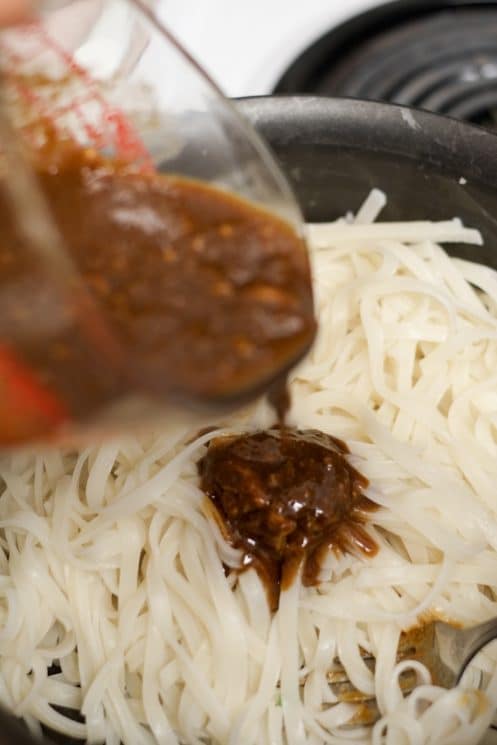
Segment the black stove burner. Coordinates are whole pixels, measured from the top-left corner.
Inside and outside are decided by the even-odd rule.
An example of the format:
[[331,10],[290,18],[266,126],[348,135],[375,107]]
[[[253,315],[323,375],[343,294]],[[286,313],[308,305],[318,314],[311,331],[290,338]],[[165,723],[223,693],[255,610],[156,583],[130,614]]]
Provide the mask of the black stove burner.
[[404,0],[383,5],[352,19],[325,35],[303,53],[290,67],[275,88],[275,93],[309,93],[381,100],[415,106],[488,126],[497,127],[497,0],[482,2]]

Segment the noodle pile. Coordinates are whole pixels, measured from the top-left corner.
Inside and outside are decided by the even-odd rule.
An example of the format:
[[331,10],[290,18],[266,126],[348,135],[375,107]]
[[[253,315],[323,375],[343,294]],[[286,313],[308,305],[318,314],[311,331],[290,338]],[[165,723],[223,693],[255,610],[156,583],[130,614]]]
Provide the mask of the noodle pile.
[[[345,440],[359,469],[371,480],[368,495],[381,506],[367,528],[381,549],[373,559],[330,555],[322,568],[320,587],[303,588],[298,581],[282,594],[278,613],[270,615],[264,589],[254,571],[225,573],[223,565],[237,567],[240,559],[205,513],[195,466],[212,434],[197,436],[185,430],[125,438],[77,452],[53,450],[4,456],[0,462],[3,483],[0,504],[0,701],[40,733],[40,722],[68,736],[116,745],[219,743],[233,745],[316,745],[320,743],[475,744],[490,724],[497,695],[497,673],[492,673],[486,692],[441,689],[431,685],[428,670],[419,663],[395,663],[400,632],[432,614],[470,625],[497,614],[497,273],[486,267],[447,257],[439,242],[480,242],[479,234],[456,221],[371,225],[384,201],[383,195],[374,191],[355,217],[310,228],[320,333],[310,356],[292,375],[292,425],[320,429]],[[337,701],[325,675],[337,656],[355,687],[376,697],[382,717],[373,728],[345,727],[356,708]],[[262,401],[220,425],[218,434],[255,429],[272,424],[272,414]],[[404,700],[397,680],[407,665],[417,672],[420,686]],[[373,653],[377,660],[374,674],[363,662],[361,648]],[[489,673],[497,668],[488,651],[480,662]],[[68,716],[68,709],[81,711],[79,719]]]

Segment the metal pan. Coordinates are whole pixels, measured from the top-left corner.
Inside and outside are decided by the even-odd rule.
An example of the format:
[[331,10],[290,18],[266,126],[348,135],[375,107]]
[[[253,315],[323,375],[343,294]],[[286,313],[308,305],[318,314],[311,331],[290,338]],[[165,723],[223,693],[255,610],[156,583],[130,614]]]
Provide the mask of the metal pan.
[[[290,179],[307,219],[317,221],[333,219],[358,206],[372,187],[379,187],[388,194],[389,202],[381,218],[388,220],[431,219],[439,220],[459,216],[469,225],[480,229],[486,242],[483,247],[452,246],[454,254],[497,268],[497,135],[477,127],[429,113],[368,101],[306,97],[269,97],[240,100],[238,104],[242,112],[269,142]],[[29,745],[33,742],[9,715],[0,713],[0,745]],[[489,731],[485,745],[496,745],[496,732]],[[58,736],[56,743],[68,742]]]

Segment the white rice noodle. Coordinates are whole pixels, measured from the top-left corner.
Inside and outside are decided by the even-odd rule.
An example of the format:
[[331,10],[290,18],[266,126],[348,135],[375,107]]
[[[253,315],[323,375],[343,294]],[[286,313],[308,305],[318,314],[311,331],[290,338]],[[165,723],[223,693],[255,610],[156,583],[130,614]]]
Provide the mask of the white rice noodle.
[[[278,613],[270,615],[263,585],[252,570],[241,575],[223,568],[240,566],[241,553],[228,544],[205,510],[194,466],[211,435],[190,441],[194,432],[172,431],[127,438],[77,452],[20,453],[1,458],[2,496],[0,503],[0,701],[21,716],[36,734],[40,722],[68,736],[116,745],[212,742],[233,745],[294,745],[353,742],[380,745],[475,744],[489,725],[497,697],[496,655],[485,654],[480,666],[492,675],[486,691],[445,690],[432,685],[427,667],[416,661],[396,663],[399,633],[432,614],[470,625],[497,614],[497,274],[489,268],[447,257],[440,242],[482,243],[479,233],[458,221],[373,224],[386,199],[375,189],[354,216],[333,224],[309,226],[320,332],[308,359],[291,374],[294,425],[318,428],[348,441],[352,460],[370,480],[369,496],[380,505],[369,528],[380,548],[374,559],[330,554],[323,564],[320,587],[303,588],[298,580],[282,594]],[[338,700],[326,674],[337,656],[354,685],[377,700],[382,717],[373,728],[346,728],[356,707]],[[263,401],[220,424],[224,433],[270,425],[272,414]],[[398,678],[407,665],[415,670],[420,686],[404,700]],[[361,648],[377,657],[374,674],[363,662]],[[80,710],[85,719],[74,721],[56,706]]]
[[355,224],[362,225],[370,225],[376,220],[386,204],[387,200],[385,193],[376,188],[371,190],[371,191],[356,214],[353,221]]

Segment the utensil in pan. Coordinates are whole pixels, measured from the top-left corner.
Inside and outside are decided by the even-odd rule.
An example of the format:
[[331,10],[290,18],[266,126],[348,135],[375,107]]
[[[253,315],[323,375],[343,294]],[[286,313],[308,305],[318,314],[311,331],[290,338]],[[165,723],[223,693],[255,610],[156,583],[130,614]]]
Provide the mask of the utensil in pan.
[[[404,669],[399,676],[399,685],[404,697],[412,692],[418,683],[418,677],[414,668],[408,665],[411,660],[422,664],[430,671],[433,684],[449,689],[459,684],[475,656],[486,646],[497,639],[497,617],[486,622],[466,628],[459,628],[442,621],[434,621],[418,627],[401,637],[397,654],[397,662],[403,663]],[[328,680],[338,701],[360,705],[360,726],[372,724],[381,716],[375,697],[362,692],[355,688],[349,680],[343,667],[337,660],[328,674]],[[375,660],[373,656],[364,654],[363,659],[366,665],[374,672]],[[486,676],[479,671],[475,673],[479,679],[473,682],[473,687],[483,684]],[[352,721],[348,727],[357,726],[358,722]]]

